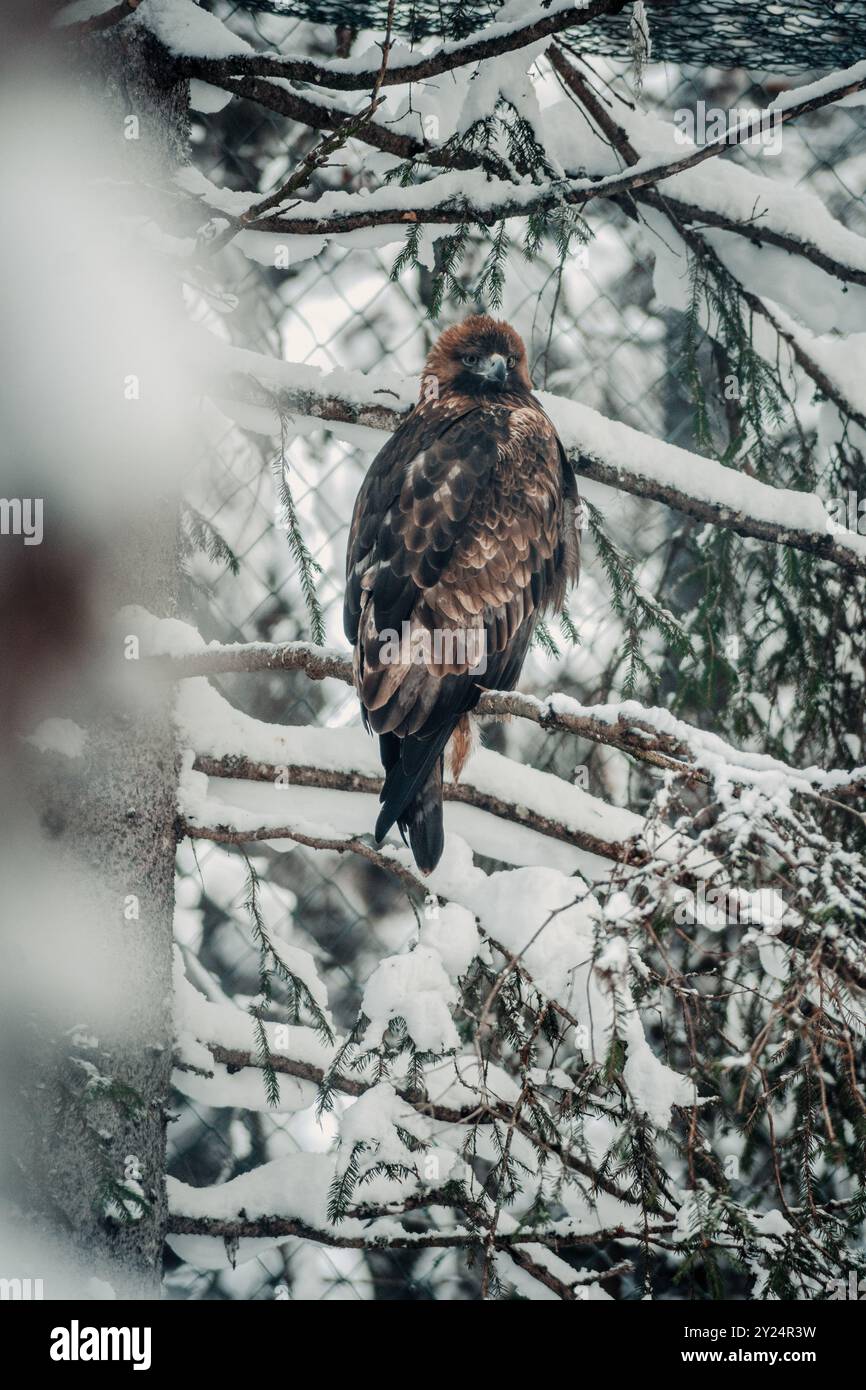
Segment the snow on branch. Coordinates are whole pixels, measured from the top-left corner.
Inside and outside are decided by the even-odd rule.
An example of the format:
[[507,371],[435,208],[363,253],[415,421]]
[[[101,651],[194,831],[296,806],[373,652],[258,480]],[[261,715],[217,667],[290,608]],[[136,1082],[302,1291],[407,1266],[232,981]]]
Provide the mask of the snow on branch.
[[[841,281],[844,293],[849,282],[862,285],[866,258],[866,243],[836,223],[816,197],[800,193],[781,195],[742,168],[725,164],[719,171],[723,179],[704,182],[689,195],[701,202],[686,202],[665,190],[663,194],[652,187],[637,191],[637,201],[647,205],[669,222],[692,255],[715,271],[720,265],[738,281],[739,262],[732,268],[724,246],[715,246],[690,223],[739,233],[760,245],[764,242],[802,256]],[[739,282],[738,289],[744,304],[768,324],[777,338],[786,344],[796,362],[830,401],[862,428],[866,429],[866,412],[845,371],[841,370],[836,352],[829,351],[780,309],[773,309],[757,294]],[[657,142],[658,121],[649,126],[632,116],[628,133],[613,116],[607,103],[559,48],[549,51],[553,67],[568,90],[580,101],[600,132],[629,168],[641,163],[637,140]],[[801,279],[780,272],[761,288],[781,300],[789,283],[797,285],[787,296],[802,315],[805,306]],[[813,237],[819,230],[825,242],[839,251],[841,245],[850,265],[828,256],[824,245],[802,240],[802,226],[808,226]],[[731,213],[732,195],[740,216]]]
[[[178,697],[175,714],[181,745],[195,750],[200,777],[187,776],[180,805],[191,835],[212,839],[223,825],[250,839],[277,839],[310,832],[332,840],[337,832],[357,835],[372,820],[362,794],[377,795],[381,787],[381,769],[373,742],[361,728],[338,729],[268,725],[238,711],[202,679],[186,682]],[[611,805],[556,776],[516,762],[488,749],[476,751],[459,783],[445,782],[444,797],[543,836],[619,862],[645,861],[648,851],[641,842],[645,824],[641,816]],[[296,789],[288,803],[283,791],[289,786]],[[346,791],[360,794],[348,800],[338,794]],[[521,862],[521,845],[515,846],[515,862]],[[316,790],[305,798],[300,789]],[[499,852],[509,859],[507,844]],[[243,791],[243,783],[258,784]]]
[[[271,726],[234,709],[204,681],[193,680],[180,693],[176,713],[180,743],[199,752],[200,766],[216,776],[193,770],[191,752],[179,787],[179,829],[192,837],[238,845],[287,841],[317,849],[356,853],[393,874],[416,894],[432,891],[469,908],[498,940],[502,930],[489,877],[474,865],[470,849],[503,862],[528,867],[502,871],[503,881],[547,864],[557,884],[575,883],[564,875],[583,871],[581,852],[600,856],[624,871],[631,889],[641,880],[652,896],[677,889],[694,898],[710,890],[740,920],[740,886],[720,852],[727,832],[747,850],[751,837],[761,834],[774,843],[807,844],[810,860],[824,844],[821,882],[837,874],[840,885],[851,865],[843,844],[819,837],[808,816],[794,816],[789,802],[796,791],[812,788],[775,760],[758,755],[740,755],[741,768],[729,768],[720,753],[727,745],[705,733],[701,759],[711,777],[715,812],[696,842],[687,832],[689,821],[669,823],[664,794],[650,818],[615,808],[556,777],[482,749],[469,764],[459,805],[452,808],[445,857],[433,875],[421,881],[406,850],[371,846],[365,834],[373,819],[378,772],[372,746],[361,730]],[[795,902],[802,888],[780,877],[781,895],[773,888],[768,901],[748,898],[747,919],[763,922],[787,948],[861,990],[866,982],[866,961],[861,950],[823,936]],[[565,859],[553,852],[559,841],[567,848]],[[568,1009],[573,1005],[554,991],[550,995]],[[538,848],[525,837],[542,837]]]
[[[446,782],[443,788],[443,800],[468,806],[529,829],[540,835],[559,840],[595,854],[626,863],[643,860],[646,855],[637,840],[606,838],[599,831],[601,827],[592,830],[527,805],[522,792],[507,798],[477,784],[487,762],[480,753],[459,783]],[[356,772],[289,763],[277,765],[240,758],[197,757],[193,769],[210,778],[226,778],[272,785],[316,788],[324,790],[367,793],[378,796],[382,785],[382,775],[364,775]],[[256,838],[279,837],[285,829],[291,836],[294,826],[280,826],[276,830],[263,825],[255,830]],[[614,810],[595,798],[589,798],[593,812],[603,820],[608,819],[599,809]],[[564,793],[560,800],[567,800],[569,791],[578,790],[559,779]],[[187,823],[192,836],[201,835],[195,823]],[[502,850],[503,857],[510,858],[506,845]],[[638,829],[643,823],[637,818]]]
[[[866,769],[797,769],[770,755],[739,750],[718,735],[686,723],[663,708],[645,706],[633,700],[601,705],[584,705],[569,696],[556,693],[541,698],[520,692],[490,691],[483,695],[476,713],[493,719],[524,718],[550,733],[566,732],[618,748],[640,761],[705,784],[720,770],[746,784],[779,781],[789,784],[794,791],[838,798],[852,797],[866,793]],[[179,646],[161,656],[157,645],[152,660],[172,680],[231,673],[302,671],[312,680],[334,679],[352,685],[352,659],[335,648],[323,648],[307,642],[269,643],[205,644],[191,627]],[[245,741],[234,749],[214,744],[212,757],[246,757],[250,763],[283,763],[285,750],[270,746],[264,756],[252,753]],[[380,771],[374,761],[364,770],[374,781]],[[199,754],[206,750],[195,740]]]
[[[342,1094],[356,1103],[340,1116],[341,1145],[336,1153],[291,1155],[215,1188],[196,1189],[172,1182],[170,1240],[177,1252],[205,1269],[254,1257],[266,1243],[292,1238],[356,1248],[405,1248],[404,1243],[468,1245],[492,1256],[514,1243],[553,1250],[632,1237],[634,1197],[562,1131],[571,1110],[552,1098],[569,1096],[579,1081],[555,1069],[526,1073],[522,1086],[491,1062],[481,1068],[475,1055],[451,1058],[425,1054],[404,1083],[399,1058],[365,1050],[401,1015],[420,1048],[431,1047],[432,1003],[453,1000],[445,974],[465,976],[471,959],[485,954],[470,925],[445,914],[463,911],[454,904],[421,928],[420,941],[408,952],[381,962],[364,989],[364,1026],[354,1035],[356,1058],[340,1039],[327,1049],[298,1029],[267,1027],[273,1068],[302,1088],[299,1104],[315,1089]],[[433,885],[435,892],[452,893],[468,904],[490,946],[494,927],[506,937],[493,948],[506,960],[502,969],[488,970],[477,1029],[479,1043],[493,1023],[494,1001],[505,999],[510,974],[518,971],[534,999],[553,1001],[584,1052],[600,1065],[609,1037],[623,1038],[620,1081],[637,1112],[665,1128],[673,1110],[699,1101],[689,1080],[662,1064],[650,1049],[627,983],[624,904],[612,900],[602,920],[591,894],[549,869],[485,874],[450,839],[447,855]],[[223,1074],[253,1078],[262,1065],[245,1044],[243,1011],[205,1002],[194,990],[180,991],[182,1065],[200,1065],[203,1103],[232,1104]],[[546,1174],[566,1212],[528,1227],[483,1194],[468,1194],[459,1157],[464,1146],[454,1129],[473,1132],[473,1153],[494,1159],[504,1142],[526,1173]],[[803,940],[799,968],[790,985],[797,1005],[803,995],[799,972],[820,982],[821,1026],[850,1050],[851,999],[835,987],[821,960],[822,944]],[[653,1239],[665,1247],[688,1245],[695,1224],[694,1195],[669,1191],[662,1177],[662,1202],[651,1217]],[[803,1218],[785,1205],[786,1215],[748,1213],[748,1239],[787,1241]],[[452,1208],[458,1221],[433,1223],[414,1236],[400,1219],[437,1206]],[[772,955],[772,975],[780,974],[782,932],[777,925],[758,948]],[[629,1144],[629,1128],[604,1117],[605,1145]],[[667,987],[683,991],[684,1007],[693,993],[692,980],[667,975]],[[550,1167],[553,1158],[574,1175],[575,1184],[562,1187]],[[738,1244],[745,1235],[740,1212],[732,1210],[732,1236]],[[423,1153],[435,1154],[435,1182],[424,1176]],[[748,1077],[752,1055],[727,1062]],[[532,1003],[538,1028],[549,1003]],[[366,1201],[360,1207],[355,1190],[364,1175]],[[380,1060],[398,1072],[381,1081]],[[675,1225],[666,1208],[684,1203]],[[217,1090],[208,1096],[208,1067]],[[521,990],[520,1009],[530,1002]]]
[[[708,176],[697,167],[760,131],[777,128],[790,120],[835,103],[866,87],[866,61],[782,94],[766,108],[730,124],[720,136],[683,152],[673,125],[635,111],[620,110],[618,120],[558,45],[548,49],[547,57],[564,84],[590,112],[599,127],[621,153],[627,145],[627,168],[599,179],[598,190],[615,196],[617,179],[624,180],[622,190],[639,197],[666,180],[673,182],[662,191],[674,210],[685,222],[698,222],[746,237],[759,245],[764,242],[810,260],[823,271],[844,282],[866,286],[866,240],[841,225],[816,196],[805,191],[785,189],[735,163],[717,163]],[[670,152],[662,159],[658,155],[660,144]]]
[[100,32],[131,16],[143,0],[118,0],[118,2],[103,10],[98,11],[81,20],[76,19],[75,14],[80,8],[74,4],[68,7],[68,11],[61,11],[54,21],[58,27],[62,29],[65,35],[77,38]]
[[[176,950],[174,1011],[177,1040],[175,1084],[179,1090],[208,1105],[265,1109],[266,1095],[260,1077],[266,1061],[250,1049],[250,1016],[230,1001],[212,1003],[188,981]],[[307,1108],[324,1088],[355,1100],[369,1093],[378,1084],[373,1063],[359,1074],[349,1074],[334,1066],[345,1038],[326,1045],[310,1028],[267,1022],[263,1025],[268,1048],[267,1065],[278,1076],[299,1084],[285,1089],[281,1080],[277,1110],[290,1112]],[[423,1071],[423,1088],[396,1090],[401,1102],[445,1127],[515,1120],[513,1096],[495,1094],[490,1076],[483,1092],[474,1086],[474,1057],[430,1063]],[[592,1180],[593,1186],[628,1205],[639,1199],[610,1178],[598,1173],[585,1158],[561,1145],[554,1137],[536,1135],[517,1118],[519,1132],[576,1174]],[[491,941],[492,947],[532,990],[536,988],[528,972],[500,945]],[[549,1001],[570,1026],[579,1026],[566,1009]]]
[[[566,1139],[561,1125],[538,1123],[545,1084],[559,1091],[565,1079],[556,1071],[532,1084],[533,1096],[493,1063],[480,1067],[475,1051],[449,1057],[459,1039],[450,1024],[437,1022],[433,1003],[457,999],[448,976],[464,975],[483,948],[469,913],[453,906],[425,928],[415,949],[382,961],[365,987],[360,1033],[325,1044],[301,1027],[265,1023],[268,1066],[297,1083],[280,1109],[302,1109],[311,1103],[311,1087],[352,1097],[357,1105],[341,1114],[341,1152],[290,1156],[217,1188],[195,1189],[172,1183],[173,1235],[217,1236],[232,1245],[232,1260],[255,1252],[235,1248],[248,1237],[299,1237],[344,1244],[355,1236],[405,1238],[398,1216],[438,1204],[470,1212],[487,1245],[510,1245],[519,1225],[484,1196],[467,1197],[462,1152],[466,1132],[478,1126],[489,1135],[475,1144],[495,1148],[501,1127],[513,1138],[522,1167],[545,1174],[553,1161],[569,1175],[566,1217],[539,1230],[520,1227],[522,1241],[572,1245],[614,1223],[623,1234],[632,1228],[638,1198]],[[627,1036],[629,1056],[621,1073],[639,1111],[658,1124],[669,1123],[671,1106],[694,1102],[694,1087],[653,1056],[630,997],[620,952],[594,950],[588,894],[575,901],[575,882],[549,872],[490,876],[465,866],[459,877],[486,905],[485,915],[509,931],[511,945],[487,941],[504,960],[481,1014],[480,1035],[494,1025],[494,1000],[519,973],[540,1028],[550,1008],[600,1067],[612,1031]],[[245,1037],[250,1019],[229,1001],[211,1002],[186,979],[177,955],[176,1006],[178,1086],[207,1104],[234,1106],[246,1095],[265,1059],[253,1057]],[[381,1078],[385,1056],[374,1046],[396,1016],[402,1017],[420,1053],[409,1086]],[[516,891],[533,903],[533,919],[502,922],[502,905]],[[362,1209],[352,1199],[359,1174],[358,1149],[370,1153],[364,1161],[369,1194]],[[654,1224],[673,1220],[669,1207],[657,1203]],[[414,1142],[395,1147],[391,1124]],[[434,1155],[435,1187],[420,1158]],[[335,1187],[350,1199],[335,1211]],[[364,1049],[355,1060],[346,1050],[351,1043]]]
[[[350,104],[311,90],[299,92],[284,82],[266,78],[222,76],[220,86],[232,95],[246,98],[268,109],[314,129],[331,129],[356,115]],[[402,130],[405,121],[387,121],[371,117],[354,131],[354,138],[403,160],[410,160],[422,156],[430,165],[451,168],[473,169],[481,167],[481,160],[475,152],[455,146],[441,147]]]
[[[533,1082],[532,1120],[520,1113],[529,1093],[493,1064],[480,1071],[475,1056],[425,1063],[411,1093],[381,1079],[370,1055],[371,1081],[335,1071],[329,1079],[315,1064],[296,1064],[282,1056],[270,1058],[282,1073],[341,1092],[357,1101],[341,1118],[341,1146],[335,1153],[290,1154],[217,1186],[197,1188],[169,1179],[169,1240],[178,1253],[207,1269],[240,1262],[260,1254],[262,1241],[278,1243],[291,1237],[348,1248],[468,1247],[487,1250],[568,1249],[647,1237],[662,1242],[688,1239],[688,1226],[675,1220],[670,1201],[657,1203],[650,1217],[632,1210],[642,1200],[558,1137],[556,1126],[538,1126],[542,1081]],[[515,1219],[485,1192],[469,1193],[455,1126],[508,1133],[524,1170],[545,1173],[553,1160],[573,1175],[558,1199],[566,1214],[527,1225]],[[179,981],[181,1030],[202,1033],[215,1026],[236,1034],[243,1018],[241,1009],[207,1003],[186,981]],[[400,1218],[436,1207],[450,1208],[468,1218],[465,1222],[437,1223],[423,1231],[406,1229]],[[252,1071],[256,1065],[248,1054],[209,1043],[209,1052],[231,1071]],[[435,1181],[422,1173],[419,1156],[435,1154]],[[389,1131],[394,1123],[414,1144],[402,1150]],[[213,1097],[202,1091],[203,1103],[232,1104],[221,1088]],[[599,959],[596,972],[602,977],[615,968],[613,957]],[[355,1191],[359,1174],[364,1172],[366,1200],[361,1205]],[[630,1050],[638,1051],[639,1024],[630,1023]],[[591,1007],[604,1012],[604,996],[594,987]],[[639,1076],[643,1093],[652,1083],[645,1062]],[[531,1261],[536,1278],[545,1262],[535,1253]],[[556,1090],[565,1082],[552,1071],[548,1079]],[[345,1191],[349,1200],[341,1206],[335,1197]],[[411,964],[412,953],[392,960]],[[657,1086],[667,1069],[660,1065]]]
[[[658,501],[698,520],[727,527],[737,533],[821,556],[848,570],[866,574],[866,537],[839,527],[816,494],[773,487],[734,468],[654,438],[623,423],[612,421],[586,405],[544,391],[537,394],[557,427],[564,446],[578,474],[637,496]],[[299,433],[326,423],[352,442],[359,442],[358,427],[394,430],[405,416],[399,408],[409,395],[406,381],[397,389],[359,372],[339,371],[324,375],[316,369],[279,362],[250,352],[227,348],[209,355],[222,384],[213,389],[217,404],[247,427],[270,433],[279,432],[281,419],[289,418],[289,431]],[[395,404],[382,403],[390,395]]]
[[[258,76],[293,79],[320,88],[348,91],[365,90],[374,84],[382,56],[375,48],[353,57],[322,62],[278,53],[220,52],[209,48],[211,41],[219,48],[219,38],[198,27],[192,35],[184,29],[185,10],[192,8],[188,0],[143,0],[144,17],[168,49],[177,55],[180,73],[219,85],[223,77]],[[554,0],[548,5],[535,5],[519,18],[484,24],[483,30],[460,40],[440,43],[434,52],[415,51],[395,43],[384,85],[395,86],[441,75],[471,63],[497,57],[528,46],[556,34],[588,23],[600,16],[620,12],[626,0],[585,0],[577,5]]]
[[[214,1199],[214,1189],[193,1188],[169,1177],[169,1198],[172,1206],[167,1229],[170,1236],[194,1236],[216,1238],[228,1243],[250,1240],[279,1242],[294,1237],[336,1247],[361,1250],[438,1249],[458,1248],[481,1250],[486,1243],[484,1233],[467,1229],[411,1231],[401,1226],[394,1215],[371,1225],[365,1221],[363,1232],[323,1226],[316,1227],[296,1218],[266,1214],[251,1217],[240,1213],[247,1208],[246,1187],[237,1189],[237,1214],[222,1216],[186,1214],[184,1208],[191,1203],[191,1193],[207,1192]],[[655,1223],[646,1228],[640,1224],[615,1226],[604,1230],[586,1230],[562,1221],[545,1230],[521,1228],[497,1233],[493,1243],[498,1250],[537,1246],[555,1250],[598,1246],[610,1242],[653,1243],[676,1232],[675,1223]],[[243,1180],[237,1178],[223,1185],[227,1188]],[[417,1211],[420,1204],[413,1204],[409,1210]]]
[[[658,185],[671,180],[664,197],[683,224],[697,223],[748,238],[756,248],[767,245],[801,257],[845,285],[866,286],[866,254],[862,238],[838,224],[817,197],[799,190],[792,194],[736,165],[724,162],[711,177],[689,177],[689,171],[754,135],[755,128],[773,128],[845,98],[866,85],[866,64],[862,63],[784,94],[762,112],[729,127],[723,135],[700,146],[660,158],[657,152],[661,133],[667,146],[674,145],[674,127],[634,115],[629,122],[632,135],[645,128],[650,152],[627,159],[628,169],[585,177],[565,171],[565,181],[548,190],[533,185],[539,205],[506,204],[513,182],[500,180],[494,197],[484,181],[474,185],[471,207],[443,199],[443,207],[430,206],[430,189],[445,189],[440,179],[430,180],[415,205],[412,188],[400,194],[400,202],[383,211],[366,202],[362,213],[350,201],[313,204],[317,215],[328,209],[327,218],[313,214],[308,202],[290,212],[256,224],[262,230],[283,230],[302,235],[332,235],[374,225],[475,221],[490,224],[501,217],[524,216],[562,198],[580,205],[598,197],[655,202]],[[409,113],[388,122],[370,120],[355,127],[354,136],[397,158],[458,170],[483,169],[486,157],[451,140],[440,146],[418,137]],[[350,108],[293,91],[282,83],[252,78],[225,78],[225,89],[312,127],[330,129],[356,116]],[[545,55],[565,84],[578,95],[591,89],[558,45],[552,44]],[[338,221],[346,212],[357,214],[353,222]]]
[[[565,204],[581,209],[595,198],[644,198],[670,181],[666,194],[683,222],[699,222],[799,256],[845,285],[866,286],[866,242],[836,222],[817,198],[804,192],[789,193],[735,165],[724,163],[709,177],[698,167],[754,134],[754,124],[778,125],[830,105],[866,88],[866,62],[785,94],[751,121],[733,125],[720,137],[683,152],[674,143],[674,128],[647,118],[634,117],[631,124],[656,142],[649,152],[632,159],[625,170],[583,177],[565,172],[553,182],[521,182],[509,177],[489,177],[479,155],[474,161],[453,140],[439,149],[399,130],[400,121],[386,127],[380,123],[360,122],[352,133],[391,154],[457,170],[402,188],[387,185],[370,192],[359,209],[355,194],[335,191],[258,218],[257,230],[305,236],[339,236],[362,228],[391,227],[396,234],[407,225],[451,225],[463,223],[491,226],[497,222],[549,212]],[[303,122],[329,128],[352,117],[332,108],[298,98],[271,83],[248,84],[228,88]],[[548,54],[556,71],[570,87],[574,68],[554,45]],[[659,135],[675,152],[658,157]]]
[[[318,828],[299,810],[297,822],[258,824],[249,811],[220,805],[218,825],[203,823],[201,818],[208,804],[203,796],[190,798],[187,791],[181,802],[177,833],[219,844],[242,846],[263,842],[275,848],[283,839],[316,850],[355,854],[392,875],[406,887],[423,896],[432,890],[449,902],[471,903],[480,912],[478,896],[470,898],[461,888],[456,866],[466,866],[462,848],[469,849],[468,843],[451,834],[441,868],[425,883],[408,865],[408,853],[387,845],[377,850],[369,842],[363,829],[355,833]],[[600,846],[598,851],[627,868],[635,883],[645,881],[648,873],[669,889],[675,886],[700,903],[704,894],[723,918],[761,922],[767,907],[761,896],[763,890],[743,896],[719,861],[710,853],[688,849],[689,863],[683,863],[674,852],[675,841],[659,835],[660,858],[635,849],[628,861],[618,845]],[[821,981],[829,999],[834,998],[839,986],[866,992],[866,956],[855,942],[837,941],[816,932],[772,890],[767,890],[774,904],[769,918],[781,913],[784,921],[768,920],[776,941],[807,963]],[[521,851],[513,848],[501,834],[486,837],[481,852],[517,864],[526,862]],[[569,840],[564,826],[555,838]],[[554,856],[547,852],[543,863],[554,864]],[[353,817],[360,824],[361,808],[357,808]],[[572,832],[573,843],[580,843],[579,834]],[[502,874],[515,874],[518,869],[507,869]]]

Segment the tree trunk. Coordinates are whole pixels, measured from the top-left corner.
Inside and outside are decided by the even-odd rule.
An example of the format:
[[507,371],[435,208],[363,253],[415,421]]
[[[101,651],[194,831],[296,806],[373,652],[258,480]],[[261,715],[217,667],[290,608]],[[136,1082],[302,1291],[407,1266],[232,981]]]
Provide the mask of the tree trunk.
[[[85,553],[62,515],[37,551],[23,550],[9,561],[19,600],[15,613],[0,611],[0,630],[39,632],[49,607],[61,614],[78,668],[86,668],[85,649],[98,646],[108,679],[76,676],[69,688],[70,711],[87,735],[81,758],[5,748],[5,769],[31,777],[29,807],[11,843],[20,849],[13,870],[22,911],[4,939],[5,971],[20,994],[4,1023],[3,1085],[6,1115],[2,1154],[5,1205],[4,1278],[41,1278],[44,1298],[108,1295],[107,1283],[119,1298],[158,1298],[166,1222],[165,1135],[172,1063],[171,968],[177,765],[170,684],[148,689],[136,660],[134,624],[113,638],[100,622],[78,641],[71,613],[84,613],[97,600],[112,609],[138,604],[159,617],[174,615],[178,588],[178,507],[172,498],[124,517],[104,540],[102,553]],[[168,57],[145,31],[129,20],[86,43],[84,80],[97,84],[109,134],[116,123],[123,178],[151,185],[186,156],[188,85],[175,79]],[[29,669],[19,663],[17,707],[25,704]],[[68,669],[65,652],[48,676],[60,685]],[[124,138],[124,123],[134,115],[136,137]]]

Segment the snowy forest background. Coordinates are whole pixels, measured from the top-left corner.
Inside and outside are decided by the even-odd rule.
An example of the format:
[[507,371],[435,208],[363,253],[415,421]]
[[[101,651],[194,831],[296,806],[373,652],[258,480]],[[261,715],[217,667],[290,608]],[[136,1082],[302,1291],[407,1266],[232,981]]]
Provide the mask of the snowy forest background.
[[[539,39],[415,83],[376,89],[385,102],[372,118],[369,91],[228,73],[252,50],[377,71],[385,32],[399,45],[401,6],[382,6],[369,30],[268,12],[280,5],[145,0],[129,18],[181,59],[190,83],[189,162],[147,180],[155,204],[134,230],[183,291],[187,326],[172,339],[186,371],[210,375],[194,411],[195,446],[178,467],[179,587],[157,620],[129,606],[121,623],[151,660],[176,662],[178,750],[173,1087],[168,1110],[166,1297],[178,1299],[836,1298],[864,1273],[864,786],[863,463],[866,363],[866,63],[819,86],[830,64],[695,64],[653,60],[641,35],[655,8],[625,6],[617,54],[582,50],[580,28]],[[443,328],[479,306],[510,320],[526,341],[536,389],[553,394],[565,447],[586,454],[583,576],[563,621],[546,630],[527,662],[512,719],[487,718],[483,745],[446,810],[447,855],[428,883],[397,844],[373,851],[376,750],[361,732],[340,625],[346,531],[357,488],[397,411],[410,405],[427,348]],[[682,114],[762,108],[815,81],[815,108],[685,173],[511,219],[339,229],[338,217],[370,207],[428,208],[438,178],[479,206],[489,179],[530,193],[683,158]],[[412,152],[376,148],[358,130],[316,164],[327,131],[269,107],[299,99],[412,138]],[[128,1163],[100,1196],[99,1220],[128,1228],[150,1219],[158,1174]],[[40,758],[74,762],[80,718],[55,697],[35,735]],[[88,1028],[72,1039],[84,1090],[112,1090]],[[515,27],[566,7],[510,4],[492,19]],[[444,32],[458,45],[479,21],[473,5],[454,6]],[[265,230],[234,221],[302,170],[302,179],[259,214]],[[88,0],[63,14],[70,27],[110,9]],[[336,226],[293,232],[291,219],[334,215]]]

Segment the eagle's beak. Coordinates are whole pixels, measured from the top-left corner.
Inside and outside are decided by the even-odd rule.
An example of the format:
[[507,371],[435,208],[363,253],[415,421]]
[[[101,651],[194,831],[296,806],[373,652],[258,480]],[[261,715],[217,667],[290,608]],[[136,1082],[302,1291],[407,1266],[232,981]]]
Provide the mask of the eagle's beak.
[[479,375],[493,384],[500,386],[504,384],[507,373],[507,365],[505,357],[501,354],[495,353],[480,359],[477,370]]

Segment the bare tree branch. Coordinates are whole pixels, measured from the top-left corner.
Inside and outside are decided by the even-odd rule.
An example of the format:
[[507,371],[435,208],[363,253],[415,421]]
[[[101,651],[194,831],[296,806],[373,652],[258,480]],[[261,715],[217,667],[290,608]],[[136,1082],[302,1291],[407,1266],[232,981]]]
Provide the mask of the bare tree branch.
[[85,37],[90,34],[102,31],[118,23],[132,14],[140,6],[141,0],[120,0],[114,6],[85,20],[74,23],[64,24],[61,15],[60,24],[60,29],[64,37],[68,36],[74,38]]

